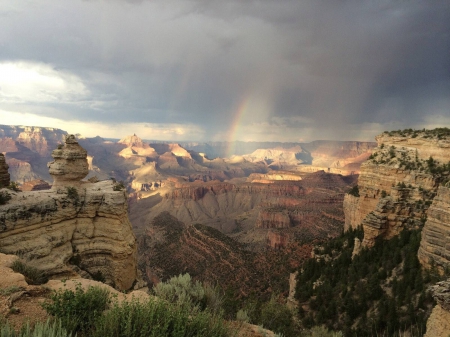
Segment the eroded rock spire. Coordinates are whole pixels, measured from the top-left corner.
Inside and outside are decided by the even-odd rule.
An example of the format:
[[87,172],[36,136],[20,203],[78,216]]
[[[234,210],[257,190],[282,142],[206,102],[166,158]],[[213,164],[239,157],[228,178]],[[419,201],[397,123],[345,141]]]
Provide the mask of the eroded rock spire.
[[63,186],[72,186],[79,185],[84,177],[89,173],[87,157],[87,151],[79,145],[74,135],[68,135],[65,140],[65,145],[59,145],[58,148],[52,151],[53,162],[48,163],[49,172],[54,181],[53,188]]

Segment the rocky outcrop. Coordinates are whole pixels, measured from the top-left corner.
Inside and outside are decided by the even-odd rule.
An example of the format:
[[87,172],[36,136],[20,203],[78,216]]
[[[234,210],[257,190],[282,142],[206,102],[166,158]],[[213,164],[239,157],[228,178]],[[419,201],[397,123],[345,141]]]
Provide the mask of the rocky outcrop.
[[74,135],[70,135],[66,137],[64,146],[58,146],[58,148],[52,152],[53,161],[48,164],[50,174],[53,178],[53,188],[57,188],[68,184],[69,182],[72,186],[79,185],[82,179],[89,173],[89,167],[87,159],[87,151],[79,145]]
[[10,193],[12,197],[8,204],[0,206],[0,251],[9,254],[19,253],[36,265],[50,276],[66,277],[70,276],[99,277],[120,290],[130,289],[137,278],[135,238],[127,215],[127,197],[125,191],[119,190],[111,180],[95,183],[83,182],[79,180],[87,174],[86,151],[78,145],[74,137],[70,135],[66,140],[66,144],[53,152],[55,161],[49,165],[52,175],[54,175],[56,188],[52,190]]
[[360,206],[359,197],[352,195],[347,193],[344,197],[343,207],[345,216],[344,230],[347,231],[348,229],[357,227],[362,221],[361,217],[362,215],[359,208]]
[[0,207],[0,251],[9,254],[19,253],[30,259],[50,276],[68,277],[78,274],[83,276],[94,275],[102,275],[108,283],[122,290],[129,289],[136,278],[136,252],[135,239],[127,215],[127,199],[124,191],[113,191],[113,182],[106,181],[95,184],[85,183],[79,193],[52,190],[31,192],[11,193],[12,197],[8,204]]
[[[406,136],[399,136],[399,134],[385,133],[376,137],[379,145],[369,159],[361,165],[361,171],[358,181],[359,197],[348,195],[344,199],[345,229],[354,228],[362,224],[364,229],[364,235],[363,246],[372,246],[377,237],[389,238],[397,234],[404,228],[416,228],[422,226],[426,219],[429,206],[437,192],[439,184],[447,178],[449,173],[445,168],[449,158],[448,141],[437,136],[433,136],[426,132],[419,132]],[[430,160],[430,155],[434,157]]]
[[424,337],[448,337],[450,330],[450,278],[446,281],[438,282],[437,284],[431,287],[432,294],[437,303],[432,312],[427,322],[427,331]]
[[119,152],[119,156],[126,158],[131,158],[136,156],[140,156],[147,157],[145,156],[153,157],[157,155],[156,151],[149,145],[143,142],[141,138],[135,135],[125,137],[118,142],[118,144],[122,144],[127,146],[126,148]]
[[421,262],[426,268],[430,268],[433,263],[442,271],[446,268],[450,267],[450,188],[448,187],[440,186],[431,206],[430,207],[427,213],[427,220],[423,229],[421,243],[418,253],[418,257]]
[[430,156],[439,162],[446,163],[450,161],[450,137],[443,137],[438,135],[438,131],[432,132],[435,130],[430,130],[426,131],[421,131],[417,132],[415,138],[413,134],[409,134],[395,132],[393,133],[386,132],[380,135],[375,138],[380,147],[382,143],[386,147],[394,146],[397,147],[403,147],[407,149],[417,150],[418,158],[425,160],[429,159]]
[[9,186],[10,182],[10,175],[8,172],[8,168],[9,168],[6,162],[4,155],[1,152],[0,155],[0,188]]

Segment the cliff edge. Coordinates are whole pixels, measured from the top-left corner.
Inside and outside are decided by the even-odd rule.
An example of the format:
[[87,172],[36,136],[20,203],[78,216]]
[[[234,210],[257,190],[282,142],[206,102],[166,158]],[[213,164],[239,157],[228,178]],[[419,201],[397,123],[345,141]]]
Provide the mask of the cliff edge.
[[409,130],[386,132],[376,137],[378,146],[368,160],[361,165],[361,171],[358,181],[358,191],[353,195],[347,194],[344,200],[345,230],[362,225],[364,229],[364,246],[372,246],[377,237],[390,238],[397,234],[404,228],[418,228],[425,223],[429,207],[437,193],[438,187],[448,179],[450,168],[449,162],[450,158],[450,129],[420,130]]

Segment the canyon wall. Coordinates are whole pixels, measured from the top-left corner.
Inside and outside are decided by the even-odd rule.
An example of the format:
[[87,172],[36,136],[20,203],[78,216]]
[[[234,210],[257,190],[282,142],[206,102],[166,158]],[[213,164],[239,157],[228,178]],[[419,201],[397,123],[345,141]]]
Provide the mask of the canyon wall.
[[347,195],[344,199],[345,229],[354,228],[362,224],[364,231],[363,246],[372,246],[377,237],[389,238],[397,234],[404,228],[417,228],[423,225],[426,220],[428,210],[437,192],[438,186],[447,179],[449,171],[446,165],[450,158],[449,147],[450,143],[444,136],[443,140],[439,135],[426,132],[418,132],[413,134],[391,133],[384,133],[376,137],[378,145],[369,159],[361,165],[361,171],[358,181],[359,195]]

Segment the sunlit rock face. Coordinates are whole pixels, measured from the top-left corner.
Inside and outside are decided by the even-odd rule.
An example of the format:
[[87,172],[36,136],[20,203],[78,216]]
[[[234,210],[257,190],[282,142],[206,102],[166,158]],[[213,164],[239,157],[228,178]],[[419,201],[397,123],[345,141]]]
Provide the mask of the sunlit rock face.
[[362,225],[364,229],[364,235],[363,246],[373,246],[376,237],[391,238],[405,228],[418,228],[425,222],[430,205],[437,192],[440,183],[448,177],[448,172],[444,169],[439,172],[433,171],[428,165],[431,156],[435,166],[443,167],[450,159],[450,140],[434,131],[423,132],[417,131],[408,133],[384,133],[376,137],[378,144],[371,157],[361,165],[361,172],[358,180],[359,196],[347,195],[344,200],[345,230]]
[[10,182],[10,175],[8,172],[8,166],[6,163],[6,161],[4,155],[0,153],[0,188],[4,187],[9,186]]
[[70,185],[79,185],[81,180],[89,173],[89,167],[87,159],[87,151],[79,145],[74,135],[70,135],[66,137],[65,144],[52,151],[52,156],[55,160],[48,164],[50,174],[53,178],[53,188],[57,188],[61,186]]

